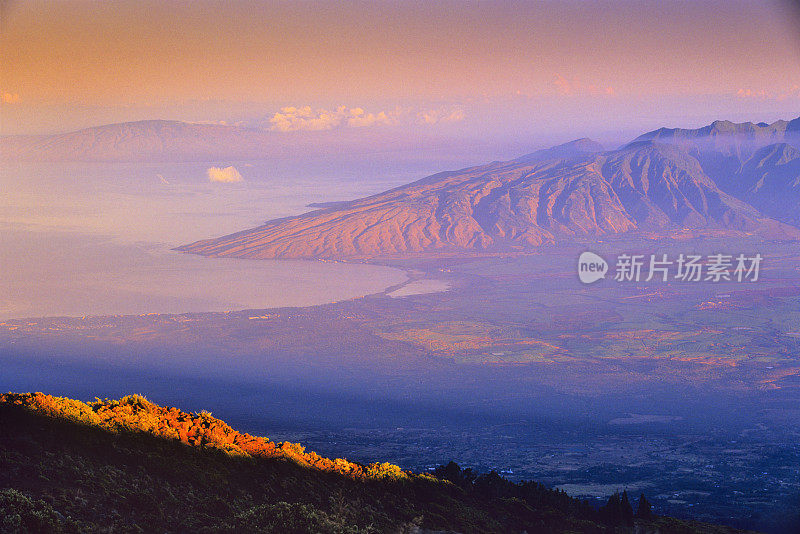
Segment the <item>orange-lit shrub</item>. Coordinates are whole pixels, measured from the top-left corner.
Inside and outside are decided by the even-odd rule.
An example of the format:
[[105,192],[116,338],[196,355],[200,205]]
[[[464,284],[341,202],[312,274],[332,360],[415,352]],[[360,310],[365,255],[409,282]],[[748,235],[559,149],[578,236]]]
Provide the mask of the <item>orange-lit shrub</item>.
[[343,459],[330,460],[312,452],[306,452],[302,445],[288,442],[274,443],[267,439],[236,431],[223,421],[212,416],[209,412],[191,413],[154,404],[141,395],[129,395],[118,400],[100,399],[87,403],[63,397],[56,397],[39,393],[9,393],[0,396],[0,404],[16,405],[42,415],[97,427],[113,432],[142,432],[168,439],[179,440],[189,445],[216,449],[233,456],[260,458],[282,458],[316,470],[338,473],[352,478],[393,479],[406,479],[409,475],[397,466],[389,463],[376,463],[365,467]]

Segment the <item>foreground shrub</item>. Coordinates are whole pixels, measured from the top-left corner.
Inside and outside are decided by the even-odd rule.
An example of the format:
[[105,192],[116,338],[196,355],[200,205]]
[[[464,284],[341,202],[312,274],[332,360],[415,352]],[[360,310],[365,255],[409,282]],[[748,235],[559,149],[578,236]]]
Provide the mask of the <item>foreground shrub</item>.
[[368,531],[360,530],[356,527],[343,525],[341,521],[334,518],[311,505],[304,504],[280,502],[272,505],[262,505],[256,506],[236,516],[231,527],[232,531],[244,533],[262,533],[303,534],[312,533],[323,534],[358,534]]
[[18,491],[11,489],[0,490],[0,531],[4,534],[55,534],[71,532],[79,532],[73,522],[65,518],[44,501],[38,500],[34,501]]

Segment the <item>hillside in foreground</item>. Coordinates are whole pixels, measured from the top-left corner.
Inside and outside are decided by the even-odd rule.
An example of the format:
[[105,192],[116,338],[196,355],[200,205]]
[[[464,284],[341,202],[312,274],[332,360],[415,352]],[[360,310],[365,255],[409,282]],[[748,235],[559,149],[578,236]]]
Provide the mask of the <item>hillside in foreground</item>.
[[205,412],[198,414],[158,406],[137,395],[88,403],[40,394],[0,394],[0,532],[250,532],[313,533],[444,532],[482,533],[543,532],[732,533],[731,528],[658,517],[633,517],[631,509],[616,498],[598,512],[587,504],[533,482],[514,484],[493,473],[477,476],[452,464],[436,470],[436,476],[410,473],[388,463],[363,465],[341,459],[328,460],[291,443],[277,443],[237,431]]

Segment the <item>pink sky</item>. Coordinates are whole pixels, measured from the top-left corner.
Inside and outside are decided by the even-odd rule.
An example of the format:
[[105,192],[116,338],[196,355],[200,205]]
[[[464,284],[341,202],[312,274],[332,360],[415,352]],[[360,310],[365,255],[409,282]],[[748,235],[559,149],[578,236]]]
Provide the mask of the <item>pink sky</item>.
[[237,122],[281,131],[357,127],[395,128],[452,136],[479,135],[523,136],[545,131],[565,136],[625,129],[636,131],[662,125],[698,125],[717,118],[768,121],[800,115],[800,41],[791,4],[765,1],[465,2],[277,2],[269,3],[108,1],[12,2],[3,2],[0,56],[0,95],[3,133],[47,133],[104,123],[151,118]]

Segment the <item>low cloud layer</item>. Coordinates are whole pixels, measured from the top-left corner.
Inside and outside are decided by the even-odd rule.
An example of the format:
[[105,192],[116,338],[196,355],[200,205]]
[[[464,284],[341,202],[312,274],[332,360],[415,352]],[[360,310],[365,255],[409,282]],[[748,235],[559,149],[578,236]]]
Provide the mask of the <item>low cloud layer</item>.
[[232,166],[222,168],[212,167],[207,170],[207,174],[210,181],[221,183],[229,183],[242,182],[243,178],[237,169]]
[[359,127],[380,124],[392,124],[395,120],[395,114],[382,111],[377,113],[367,112],[363,109],[358,107],[352,108],[345,106],[339,106],[334,111],[321,108],[314,109],[309,106],[303,107],[284,107],[269,120],[271,130],[284,132],[295,131],[309,131],[328,130],[342,126]]
[[305,106],[303,107],[284,107],[269,119],[269,129],[273,131],[287,132],[296,131],[312,131],[329,130],[342,127],[367,127],[377,125],[388,125],[405,123],[432,124],[461,121],[465,116],[463,109],[455,107],[446,107],[435,109],[418,110],[398,107],[393,110],[385,111],[369,112],[359,107],[338,106],[335,110]]
[[349,108],[350,115],[347,119],[347,125],[355,127],[371,126],[375,124],[389,124],[394,123],[397,117],[397,113],[388,113],[383,111],[376,113],[367,113],[361,108]]
[[342,120],[342,115],[345,108],[341,107],[336,111],[332,112],[322,109],[314,110],[309,106],[303,107],[284,107],[269,120],[271,126],[271,130],[284,132],[306,130],[312,131],[317,130],[326,130],[331,129],[340,124]]
[[781,101],[789,99],[800,99],[800,85],[794,85],[789,88],[781,91],[771,91],[764,89],[739,88],[736,94],[739,98],[755,100],[776,100]]

